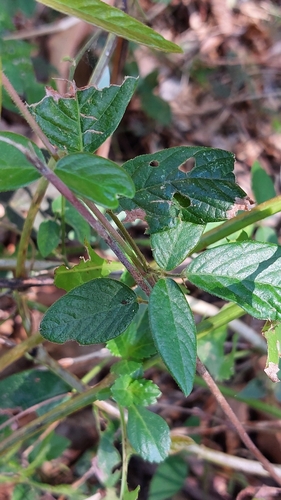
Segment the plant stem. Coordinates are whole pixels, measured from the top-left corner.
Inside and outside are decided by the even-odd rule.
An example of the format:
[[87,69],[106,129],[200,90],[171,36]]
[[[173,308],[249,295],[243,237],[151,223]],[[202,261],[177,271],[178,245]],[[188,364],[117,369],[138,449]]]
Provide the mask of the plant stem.
[[222,326],[226,325],[230,322],[246,314],[246,313],[241,307],[236,304],[230,303],[221,309],[218,314],[214,315],[214,316],[200,322],[197,326],[197,338],[200,339],[208,334],[212,331]]
[[113,251],[120,261],[132,275],[135,281],[148,296],[150,295],[150,288],[139,271],[132,265],[124,254],[119,248],[117,244],[107,232],[104,228],[93,216],[88,209],[72,192],[51,169],[38,158],[34,152],[7,138],[0,137],[1,141],[9,143],[21,151],[35,168],[51,183],[55,186],[60,193],[69,201]]
[[116,35],[109,33],[104,47],[97,64],[90,78],[89,83],[89,84],[93,85],[98,86],[99,83],[105,69],[108,64],[114,49],[116,41]]
[[52,423],[65,417],[91,404],[95,401],[97,392],[111,385],[117,377],[112,374],[107,375],[100,383],[82,393],[75,395],[69,400],[57,406],[34,420],[28,424],[20,428],[15,431],[5,439],[0,442],[0,456],[5,454],[10,449],[20,442],[22,442],[28,439],[38,432],[40,432]]
[[260,451],[255,445],[245,430],[243,426],[226,400],[220,391],[218,387],[205,367],[197,357],[197,371],[206,383],[208,387],[214,396],[228,418],[233,425],[237,432],[240,438],[245,445],[263,466],[274,480],[281,486],[281,478],[276,472],[273,466]]
[[199,243],[194,250],[196,254],[210,245],[234,233],[235,232],[261,220],[271,216],[281,211],[281,196],[276,197],[271,199],[258,205],[249,212],[247,213],[243,212],[232,219],[227,221],[221,225],[203,234]]
[[0,372],[7,368],[11,364],[19,359],[25,354],[32,349],[40,344],[44,340],[40,333],[36,333],[10,350],[5,353],[0,359]]
[[44,196],[49,183],[47,179],[41,178],[38,183],[37,188],[33,196],[24,224],[20,240],[18,249],[17,262],[15,273],[16,278],[24,277],[26,273],[25,270],[25,265],[27,254],[29,242],[34,223],[35,218],[40,208],[41,203]]
[[107,212],[115,223],[121,233],[122,234],[124,239],[128,242],[138,258],[138,261],[142,263],[142,267],[147,274],[149,272],[148,265],[142,253],[139,249],[134,240],[130,235],[126,228],[125,227],[120,221],[116,214],[110,210],[107,210]]
[[69,75],[69,81],[71,82],[73,79],[75,71],[80,61],[86,52],[86,51],[90,49],[94,42],[95,41],[96,41],[99,36],[102,30],[98,29],[94,34],[90,36],[90,37],[78,52],[74,59],[72,60],[72,64],[70,68]]
[[39,126],[34,118],[31,114],[26,106],[22,101],[14,88],[2,70],[2,82],[3,86],[19,110],[22,114],[29,125],[34,132],[41,140],[47,149],[54,158],[57,158],[57,149],[50,143],[48,139]]
[[124,494],[126,490],[127,480],[127,475],[129,456],[127,448],[128,447],[127,438],[126,422],[124,412],[124,410],[122,406],[118,405],[119,407],[120,415],[120,419],[122,438],[122,470],[121,483],[119,499],[123,500]]

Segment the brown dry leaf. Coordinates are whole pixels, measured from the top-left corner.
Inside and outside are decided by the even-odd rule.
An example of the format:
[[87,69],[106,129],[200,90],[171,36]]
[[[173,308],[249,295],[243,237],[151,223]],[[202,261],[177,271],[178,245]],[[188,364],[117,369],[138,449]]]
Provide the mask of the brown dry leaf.
[[248,196],[244,197],[246,198],[240,199],[242,198],[237,198],[235,199],[235,203],[232,208],[227,211],[227,219],[231,219],[237,215],[238,211],[251,211],[251,210],[255,204],[253,200]]

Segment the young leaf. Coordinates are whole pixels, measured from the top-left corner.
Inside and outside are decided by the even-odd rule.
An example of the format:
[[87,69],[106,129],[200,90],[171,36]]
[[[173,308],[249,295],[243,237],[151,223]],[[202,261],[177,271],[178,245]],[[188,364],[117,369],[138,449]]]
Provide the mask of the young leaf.
[[105,260],[98,256],[88,243],[86,241],[85,246],[87,250],[88,256],[86,260],[82,257],[79,263],[71,268],[68,268],[64,265],[59,266],[55,271],[55,275],[54,282],[57,287],[69,291],[76,287],[94,279],[108,276],[111,272],[122,269],[124,267],[118,262]]
[[47,256],[55,249],[56,249],[60,241],[60,226],[56,222],[51,220],[47,220],[42,222],[39,227],[37,238],[38,249],[43,257]]
[[131,376],[127,375],[123,375],[116,380],[113,385],[111,389],[113,398],[117,401],[119,405],[127,407],[134,405],[139,405],[146,406],[155,404],[157,402],[157,398],[160,397],[161,393],[158,387],[154,383],[149,380],[141,379],[134,380]]
[[175,227],[162,232],[155,233],[151,235],[151,245],[154,258],[159,267],[168,271],[173,269],[178,266],[195,247],[204,231],[205,226],[182,221],[178,220]]
[[[137,79],[128,76],[120,86],[114,85],[100,90],[92,86],[87,87],[75,90],[70,97],[63,97],[54,90],[50,96],[45,96],[40,102],[29,107],[30,112],[32,113],[43,131],[47,136],[52,144],[68,152],[81,152],[83,151],[92,153],[115,131],[125,112],[126,107],[130,101],[136,87]],[[101,2],[104,7],[108,6]]]
[[85,0],[72,0],[71,3],[67,0],[37,0],[45,5],[69,15],[77,17],[87,22],[95,25],[105,30],[132,41],[143,44],[155,49],[170,52],[182,52],[181,48],[175,44],[167,40],[150,28],[118,9],[110,6],[99,0],[91,0],[91,2],[85,2]]
[[45,164],[45,161],[43,155],[38,147],[28,139],[18,134],[10,132],[0,132],[0,146],[1,150],[0,169],[0,192],[5,191],[14,190],[27,185],[40,178],[40,174],[37,171],[28,161],[23,153],[13,146],[1,140],[1,137],[9,139],[16,143],[21,144],[28,149],[30,142],[36,154]]
[[134,197],[134,184],[124,169],[110,160],[88,153],[76,153],[64,157],[58,161],[55,172],[62,181],[77,194],[108,208],[115,208],[119,205],[117,198],[119,194],[130,197]]
[[40,332],[44,338],[52,342],[59,343],[63,343],[69,340],[75,340],[82,345],[101,343],[118,336],[129,326],[138,309],[137,297],[135,293],[123,284],[117,281],[107,278],[100,278],[86,283],[70,291],[51,306],[43,318],[40,328]]
[[159,463],[165,459],[169,452],[171,440],[170,439],[170,432],[167,423],[158,415],[153,413],[141,406],[133,406],[128,409],[128,417],[127,430],[129,441],[137,453],[146,461]]
[[223,299],[235,302],[251,315],[259,319],[281,320],[281,249],[278,245],[248,241],[239,243],[231,243],[219,246],[206,251],[194,259],[186,271],[187,278],[195,285],[202,289]]
[[[124,210],[129,211],[140,207],[146,214],[146,219],[150,226],[150,232],[155,233],[177,227],[178,221],[190,222],[203,225],[208,222],[228,219],[235,205],[236,198],[242,199],[246,193],[236,184],[233,173],[234,159],[233,154],[222,150],[202,147],[175,147],[152,154],[137,157],[125,163],[123,167],[131,177],[136,186],[136,192],[132,200],[121,199],[120,204]],[[189,172],[183,171],[188,167],[187,160],[194,157],[197,165]]]
[[196,329],[193,316],[185,297],[180,288],[171,278],[166,279],[161,279],[157,282],[152,291],[149,302],[149,316],[152,334],[157,349],[168,369],[186,396],[190,393],[192,389],[196,366]]

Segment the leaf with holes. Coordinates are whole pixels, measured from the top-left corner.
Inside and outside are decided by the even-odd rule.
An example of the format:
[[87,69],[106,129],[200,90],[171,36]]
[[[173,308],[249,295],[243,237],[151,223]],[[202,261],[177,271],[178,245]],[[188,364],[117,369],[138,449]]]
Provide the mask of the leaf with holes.
[[[132,178],[136,188],[136,193],[132,200],[120,200],[120,204],[124,210],[129,211],[140,208],[146,212],[146,219],[150,226],[150,233],[155,233],[177,227],[178,221],[182,221],[203,225],[208,222],[223,220],[228,218],[235,204],[236,198],[242,199],[246,193],[236,184],[233,172],[234,162],[233,154],[222,150],[202,147],[175,147],[148,155],[139,156],[125,163],[123,167]],[[189,172],[185,171],[191,158],[195,158],[195,167]]]
[[118,195],[133,197],[135,191],[133,182],[125,170],[115,163],[108,159],[87,153],[77,153],[75,154],[70,154],[60,159],[57,163],[55,172],[60,179],[71,189],[77,194],[103,206],[112,209],[118,207]]
[[134,42],[144,44],[152,48],[169,52],[182,52],[180,47],[164,38],[159,34],[139,21],[131,17],[121,10],[111,6],[99,0],[93,0],[89,1],[81,0],[50,0],[37,0],[41,3],[66,14],[76,17],[101,28],[123,38],[130,40]]
[[149,316],[152,335],[158,351],[168,369],[186,396],[191,392],[195,373],[196,363],[196,329],[193,316],[185,297],[180,288],[171,278],[161,279],[157,282],[152,291],[149,302]]
[[128,76],[120,86],[114,85],[100,90],[92,86],[74,90],[70,96],[61,96],[58,92],[51,90],[50,95],[43,98],[40,102],[29,107],[29,109],[35,118],[37,122],[52,144],[60,148],[69,152],[79,152],[83,151],[93,153],[116,129],[134,92],[138,80]]
[[63,343],[70,340],[75,340],[82,345],[101,343],[105,342],[120,335],[130,324],[138,309],[137,297],[134,292],[121,282],[106,278],[100,278],[86,283],[72,290],[62,297],[49,308],[41,323],[40,330],[41,335],[46,339],[52,342],[59,343]]
[[261,243],[254,241],[247,241],[239,243],[229,243],[208,250],[194,259],[187,269],[186,274],[188,280],[198,287],[223,299],[235,302],[251,315],[259,319],[276,320],[281,320],[281,247],[273,244]]
[[76,287],[94,279],[107,276],[111,273],[118,270],[123,269],[123,265],[118,262],[105,260],[95,253],[88,242],[85,242],[85,246],[88,254],[88,259],[81,258],[79,263],[70,268],[65,266],[64,264],[56,268],[54,281],[56,286],[65,290],[68,291]]

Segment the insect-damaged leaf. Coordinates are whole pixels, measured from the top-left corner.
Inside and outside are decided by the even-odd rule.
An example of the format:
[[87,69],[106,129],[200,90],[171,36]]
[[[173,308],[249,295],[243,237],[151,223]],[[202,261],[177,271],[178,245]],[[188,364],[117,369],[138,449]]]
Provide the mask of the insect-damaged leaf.
[[130,324],[138,309],[137,297],[134,292],[121,282],[107,278],[100,278],[86,283],[70,291],[51,306],[43,318],[40,328],[40,332],[44,338],[50,341],[58,343],[63,343],[69,340],[75,340],[82,345],[87,345],[105,342],[120,335]]
[[100,90],[92,86],[90,86],[80,89],[74,89],[72,93],[64,97],[55,91],[51,90],[50,95],[45,97],[38,103],[30,106],[29,109],[34,116],[37,122],[52,144],[69,152],[93,152],[115,131],[136,88],[137,80],[132,77],[127,77],[121,85],[113,85]]
[[210,293],[227,300],[235,302],[251,315],[259,319],[281,320],[281,247],[277,245],[250,241],[238,243],[230,243],[216,247],[206,251],[194,259],[186,271],[186,276],[193,284]]
[[[227,219],[229,210],[233,208],[236,198],[242,199],[245,195],[244,191],[236,184],[233,172],[234,162],[234,154],[222,150],[200,147],[175,147],[152,154],[140,156],[125,163],[123,167],[132,178],[136,188],[136,193],[132,200],[121,199],[120,204],[124,210],[130,211],[141,207],[146,213],[146,219],[150,226],[150,232],[155,233],[176,227],[179,221],[191,222],[195,224],[203,225],[208,222],[212,222]],[[195,167],[189,172],[185,171],[186,162],[193,156],[195,160]]]

